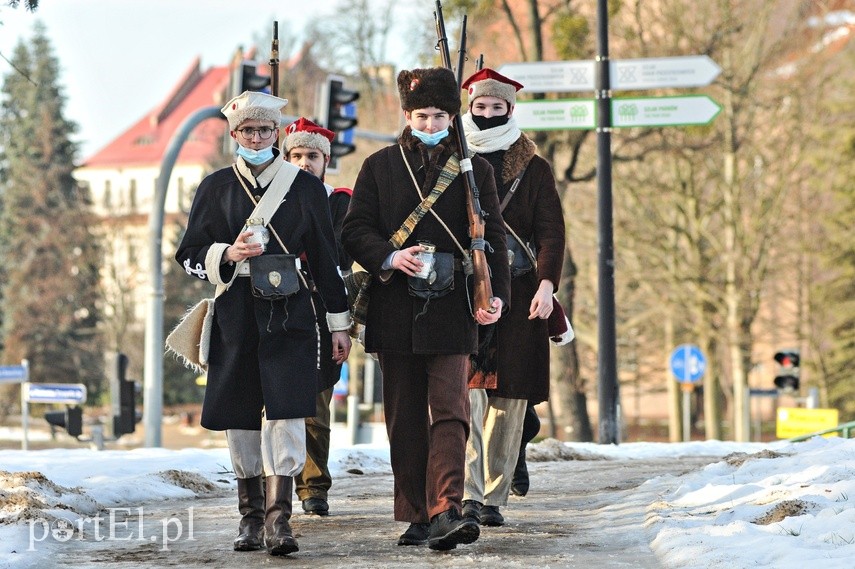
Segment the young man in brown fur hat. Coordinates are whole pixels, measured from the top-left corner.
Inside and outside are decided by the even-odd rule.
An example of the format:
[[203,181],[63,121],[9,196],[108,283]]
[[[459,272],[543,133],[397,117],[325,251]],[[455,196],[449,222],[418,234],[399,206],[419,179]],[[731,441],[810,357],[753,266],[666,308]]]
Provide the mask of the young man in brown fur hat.
[[[487,214],[485,229],[487,260],[492,273],[493,313],[480,309],[473,315],[469,302],[469,238],[464,179],[458,172],[458,155],[450,121],[460,111],[460,94],[453,72],[444,68],[404,70],[398,75],[398,87],[407,126],[395,145],[382,149],[365,160],[355,183],[351,205],[343,227],[342,242],[352,258],[373,275],[365,334],[366,352],[377,353],[383,375],[383,391],[394,481],[394,519],[411,524],[397,542],[401,545],[420,545],[427,542],[431,549],[446,550],[475,541],[481,532],[478,524],[461,516],[466,442],[469,428],[469,403],[467,389],[469,355],[477,351],[477,325],[495,323],[509,300],[509,275],[505,239],[491,167],[478,157],[459,164],[459,169],[471,167],[480,192],[480,204]],[[430,192],[446,186],[428,214],[423,216],[398,248],[389,239]],[[433,270],[426,270],[421,258],[425,241],[435,247]]]

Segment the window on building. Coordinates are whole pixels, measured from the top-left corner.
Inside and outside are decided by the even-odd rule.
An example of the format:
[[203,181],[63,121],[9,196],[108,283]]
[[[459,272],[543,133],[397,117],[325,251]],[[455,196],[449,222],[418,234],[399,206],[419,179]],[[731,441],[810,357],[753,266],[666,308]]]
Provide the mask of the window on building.
[[111,180],[105,181],[103,199],[103,207],[107,210],[111,209],[112,205],[112,199]]
[[131,179],[129,183],[129,205],[131,213],[135,213],[137,208],[137,185],[135,179]]

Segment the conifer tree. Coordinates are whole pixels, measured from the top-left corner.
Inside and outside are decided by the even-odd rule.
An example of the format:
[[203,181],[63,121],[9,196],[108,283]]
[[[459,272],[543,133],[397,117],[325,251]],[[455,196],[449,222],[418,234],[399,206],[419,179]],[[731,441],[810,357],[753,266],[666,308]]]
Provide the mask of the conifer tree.
[[77,126],[64,116],[65,97],[59,84],[59,65],[42,25],[37,25],[29,46],[19,41],[12,60],[14,70],[3,78],[0,114],[0,257],[4,260],[0,274],[2,358],[5,363],[16,363],[25,358],[29,361],[31,381],[85,383],[88,389],[90,401],[97,397],[103,384],[103,357],[98,340],[100,239],[94,231],[87,191],[79,186],[72,175],[77,147],[71,138]]

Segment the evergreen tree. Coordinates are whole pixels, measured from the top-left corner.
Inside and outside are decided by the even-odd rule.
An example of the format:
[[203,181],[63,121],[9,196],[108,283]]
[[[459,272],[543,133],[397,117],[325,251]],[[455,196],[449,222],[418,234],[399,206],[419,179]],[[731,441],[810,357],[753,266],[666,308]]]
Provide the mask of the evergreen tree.
[[4,259],[0,275],[2,356],[5,363],[15,363],[25,358],[29,360],[31,381],[84,383],[88,387],[90,400],[97,398],[103,385],[103,359],[98,339],[100,245],[94,230],[87,190],[79,186],[72,176],[77,146],[70,138],[77,126],[64,116],[65,98],[58,82],[59,65],[42,25],[37,25],[29,47],[22,42],[16,46],[12,62],[16,71],[4,77],[0,110],[0,172],[2,203],[0,207],[0,258]]

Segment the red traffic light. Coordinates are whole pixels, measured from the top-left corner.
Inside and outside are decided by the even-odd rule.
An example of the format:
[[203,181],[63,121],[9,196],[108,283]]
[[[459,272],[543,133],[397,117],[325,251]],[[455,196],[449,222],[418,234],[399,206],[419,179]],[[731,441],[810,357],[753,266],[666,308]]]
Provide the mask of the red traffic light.
[[799,353],[796,351],[778,351],[774,356],[775,361],[782,367],[799,367],[800,359]]

